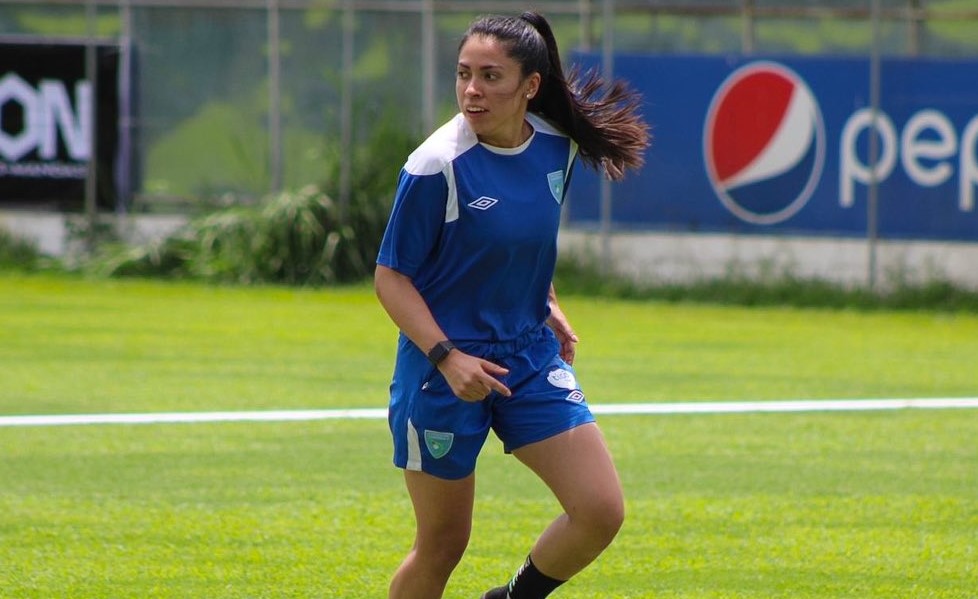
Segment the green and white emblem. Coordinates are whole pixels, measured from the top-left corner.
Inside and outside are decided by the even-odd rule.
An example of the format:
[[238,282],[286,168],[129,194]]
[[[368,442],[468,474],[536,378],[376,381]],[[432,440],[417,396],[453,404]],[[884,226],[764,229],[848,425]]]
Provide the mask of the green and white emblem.
[[547,177],[550,190],[555,200],[560,204],[562,201],[564,194],[564,171],[560,170],[561,171],[555,171],[547,174]]
[[425,430],[424,435],[425,443],[429,451],[433,458],[439,459],[448,454],[452,446],[454,438],[454,434],[444,432]]

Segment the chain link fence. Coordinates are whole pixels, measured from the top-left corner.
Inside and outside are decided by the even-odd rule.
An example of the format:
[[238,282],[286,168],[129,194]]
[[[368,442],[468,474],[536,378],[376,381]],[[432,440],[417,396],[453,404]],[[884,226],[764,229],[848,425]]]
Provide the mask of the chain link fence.
[[[0,38],[10,40],[113,42],[123,47],[125,77],[131,76],[120,113],[123,144],[120,159],[127,177],[120,202],[126,210],[150,210],[229,195],[246,198],[337,177],[345,200],[349,197],[350,149],[369,137],[376,123],[393,121],[420,139],[455,110],[452,75],[458,38],[470,20],[483,12],[519,13],[524,3],[476,0],[188,0],[56,1],[6,0],[0,4]],[[566,57],[575,49],[658,54],[816,54],[962,57],[978,55],[978,1],[876,0],[872,2],[759,0],[707,1],[570,0],[534,3],[533,8],[550,17]]]

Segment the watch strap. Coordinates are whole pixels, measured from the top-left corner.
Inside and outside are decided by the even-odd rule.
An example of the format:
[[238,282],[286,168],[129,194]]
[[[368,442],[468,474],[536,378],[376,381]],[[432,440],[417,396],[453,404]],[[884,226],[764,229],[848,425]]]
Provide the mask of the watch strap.
[[427,354],[427,358],[432,365],[436,366],[446,358],[452,349],[455,349],[455,345],[449,340],[444,340],[435,344]]

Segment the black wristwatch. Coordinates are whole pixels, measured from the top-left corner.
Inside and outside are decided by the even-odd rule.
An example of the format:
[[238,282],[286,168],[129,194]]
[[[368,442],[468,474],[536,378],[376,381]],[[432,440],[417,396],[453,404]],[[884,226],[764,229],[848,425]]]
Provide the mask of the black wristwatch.
[[452,349],[455,349],[455,345],[449,340],[445,340],[437,343],[427,354],[427,358],[433,366],[436,366],[446,358]]

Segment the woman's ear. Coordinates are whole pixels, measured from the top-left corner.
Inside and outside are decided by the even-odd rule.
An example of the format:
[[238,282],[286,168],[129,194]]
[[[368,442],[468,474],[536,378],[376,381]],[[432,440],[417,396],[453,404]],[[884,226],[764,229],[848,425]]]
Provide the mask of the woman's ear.
[[534,73],[527,77],[527,83],[526,98],[531,99],[535,97],[539,91],[541,80],[539,73]]

